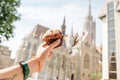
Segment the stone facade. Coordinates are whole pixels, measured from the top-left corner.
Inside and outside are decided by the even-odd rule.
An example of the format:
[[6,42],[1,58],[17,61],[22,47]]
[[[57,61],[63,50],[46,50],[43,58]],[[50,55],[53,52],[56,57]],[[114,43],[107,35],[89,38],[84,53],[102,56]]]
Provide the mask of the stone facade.
[[11,52],[8,47],[1,45],[0,46],[0,69],[1,69],[12,66],[14,62],[14,60],[10,58],[11,54]]

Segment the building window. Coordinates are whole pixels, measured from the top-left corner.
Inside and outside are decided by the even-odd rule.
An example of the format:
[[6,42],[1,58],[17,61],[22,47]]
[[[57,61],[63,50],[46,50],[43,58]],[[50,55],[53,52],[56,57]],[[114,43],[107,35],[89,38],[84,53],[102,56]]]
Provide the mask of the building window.
[[108,20],[111,20],[109,19],[114,18],[114,4],[115,3],[112,2],[108,3],[107,12],[108,10]]
[[93,32],[91,35],[91,39],[93,39]]
[[114,18],[113,20],[109,20],[108,24],[109,22],[108,26],[110,27],[108,27],[109,29],[114,28]]
[[29,50],[31,46],[31,44],[32,43],[28,42],[27,49]]
[[33,46],[33,50],[35,50],[36,51],[38,47],[37,44],[34,44]]
[[87,40],[87,42],[85,42],[85,47],[86,47],[90,48],[90,44]]
[[108,39],[110,40],[110,39],[114,40],[115,38],[115,30],[111,30],[113,31],[109,31]]
[[[108,12],[108,45],[109,59],[113,58],[112,59],[114,60],[115,58],[115,56],[111,56],[113,52],[116,52],[116,49],[115,40],[116,42],[115,37],[115,27],[114,20],[115,22],[114,17],[114,2],[113,1],[109,3],[108,2],[107,8],[108,8],[107,12],[108,10],[107,14]],[[109,78],[112,79],[117,79],[116,69],[116,65],[115,60],[114,62],[109,60],[110,62],[109,66],[110,64],[109,69]],[[113,73],[114,70],[115,73]]]
[[108,9],[113,9],[114,8],[114,4],[113,1],[109,3],[108,4]]
[[28,51],[25,55],[25,60],[26,62],[29,58],[29,54]]
[[74,74],[71,75],[71,80],[74,80]]
[[110,10],[108,14],[108,16],[110,19],[114,17],[114,10]]
[[90,62],[88,61],[90,61],[89,56],[87,53],[84,58],[84,68],[89,69]]
[[110,40],[108,46],[109,52],[115,52],[115,48],[116,50],[115,45],[115,40],[111,41]]
[[63,55],[63,59],[62,68],[65,68],[65,64],[66,58],[65,60],[65,55]]
[[[110,70],[109,77],[113,79],[116,79],[117,77],[116,70],[117,72],[116,65],[116,61],[115,54],[116,53],[112,52],[111,58],[110,62],[111,60],[110,65]],[[112,73],[115,72],[114,74]]]
[[111,52],[115,52],[115,27],[114,20],[115,22],[114,17],[114,2],[113,1],[109,3],[108,4],[107,8],[108,6],[108,51]]

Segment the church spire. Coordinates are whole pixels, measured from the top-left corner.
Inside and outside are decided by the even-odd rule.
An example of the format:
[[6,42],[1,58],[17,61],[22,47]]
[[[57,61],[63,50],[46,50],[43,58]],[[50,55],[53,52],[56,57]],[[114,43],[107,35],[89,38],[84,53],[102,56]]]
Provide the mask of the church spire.
[[92,14],[91,11],[91,0],[88,0],[88,13],[86,17],[86,20],[92,20],[93,18],[94,17],[90,14]]
[[70,33],[69,42],[69,47],[72,47],[74,43],[74,39],[73,26],[73,22],[72,24]]
[[73,37],[73,24],[72,22],[71,31],[71,37]]
[[89,10],[88,15],[91,15],[91,0],[89,0],[89,8],[88,12]]
[[65,19],[66,17],[64,15],[63,25],[65,25]]
[[91,0],[88,0],[88,11],[84,24],[83,28],[85,32],[86,31],[91,32],[92,26],[91,27],[90,24],[92,25],[93,23],[92,8],[90,7],[92,7],[91,2]]
[[66,22],[66,17],[64,15],[63,25],[62,23],[61,30],[64,35],[65,35],[66,29],[65,20]]

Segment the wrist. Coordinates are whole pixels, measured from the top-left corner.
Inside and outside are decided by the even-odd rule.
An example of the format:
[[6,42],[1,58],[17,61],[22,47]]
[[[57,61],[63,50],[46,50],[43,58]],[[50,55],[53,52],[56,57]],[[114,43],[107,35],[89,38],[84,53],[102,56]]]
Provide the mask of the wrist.
[[[28,67],[30,71],[29,73],[31,76],[32,73],[41,71],[40,62],[39,58],[37,57],[34,58],[26,62],[23,63],[28,65],[26,66]],[[24,76],[24,71],[23,74]],[[21,66],[23,66],[22,64]]]
[[34,62],[35,60],[36,66],[36,72],[39,72],[41,69],[40,64],[41,66],[40,61],[38,57],[33,58]]
[[30,70],[27,63],[23,62],[21,62],[19,63],[22,69],[24,80],[26,80],[28,77],[30,73]]
[[38,71],[38,63],[35,59],[34,57],[32,60],[31,58],[31,60],[27,62],[30,69],[30,75],[33,73]]

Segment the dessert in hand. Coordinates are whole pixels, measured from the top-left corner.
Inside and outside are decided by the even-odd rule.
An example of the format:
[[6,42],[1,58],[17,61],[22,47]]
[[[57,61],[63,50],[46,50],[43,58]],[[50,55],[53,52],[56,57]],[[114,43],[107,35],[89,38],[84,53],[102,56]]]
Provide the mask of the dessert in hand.
[[48,45],[59,39],[61,39],[61,43],[56,47],[58,47],[62,45],[63,36],[64,36],[62,32],[59,30],[54,29],[51,29],[47,30],[45,34],[44,33],[42,40],[43,38],[43,42],[44,40]]

